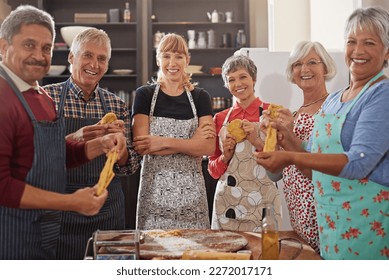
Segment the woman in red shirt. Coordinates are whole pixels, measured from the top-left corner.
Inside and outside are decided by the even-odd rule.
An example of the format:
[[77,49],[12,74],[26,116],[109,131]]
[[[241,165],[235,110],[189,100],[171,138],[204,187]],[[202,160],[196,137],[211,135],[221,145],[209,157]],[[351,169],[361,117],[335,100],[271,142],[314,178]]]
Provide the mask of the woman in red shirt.
[[[219,179],[215,193],[211,228],[216,229],[243,231],[261,231],[261,225],[263,204],[269,202],[273,204],[279,224],[281,223],[281,204],[278,191],[274,183],[267,177],[265,169],[257,164],[251,154],[256,150],[262,151],[264,143],[260,136],[259,125],[259,120],[262,109],[266,109],[268,105],[263,103],[259,98],[254,95],[254,89],[257,73],[257,68],[252,60],[244,55],[229,57],[222,66],[222,75],[225,85],[237,100],[232,107],[216,114],[214,120],[218,134],[215,153],[209,157],[208,171],[213,178]],[[228,133],[226,127],[234,119],[242,119],[242,127],[246,134],[246,138],[238,144],[235,137]]]

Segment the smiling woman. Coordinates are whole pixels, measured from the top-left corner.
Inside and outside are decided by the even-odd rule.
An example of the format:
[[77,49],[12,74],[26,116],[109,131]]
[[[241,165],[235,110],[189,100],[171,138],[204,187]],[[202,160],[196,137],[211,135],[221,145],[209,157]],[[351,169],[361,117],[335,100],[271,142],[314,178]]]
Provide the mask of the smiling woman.
[[[265,202],[274,202],[278,223],[281,224],[281,205],[279,194],[275,185],[267,176],[264,168],[257,165],[252,156],[253,149],[262,150],[264,144],[259,132],[259,119],[263,108],[267,109],[269,104],[263,102],[253,94],[257,75],[257,68],[253,61],[246,56],[230,56],[224,63],[222,69],[222,75],[225,85],[236,99],[236,103],[230,108],[216,114],[214,120],[218,134],[216,150],[213,155],[209,157],[208,171],[214,179],[219,179],[215,194],[212,221],[212,229],[219,229],[245,231],[261,231],[262,208]],[[237,137],[233,132],[228,130],[231,124],[238,125],[245,137]]]
[[[279,111],[278,116],[274,121],[289,129],[291,134],[295,134],[299,144],[303,141],[307,141],[311,135],[314,124],[314,116],[321,107],[327,96],[326,82],[332,79],[336,74],[335,62],[322,45],[318,42],[302,41],[296,45],[290,54],[286,68],[286,72],[288,80],[295,84],[302,90],[303,98],[303,104],[293,114],[286,108]],[[283,178],[284,186],[283,190],[289,213],[291,224],[295,232],[309,244],[314,249],[319,253],[319,234],[316,215],[315,201],[313,195],[314,187],[310,179],[303,172],[294,165],[290,165],[283,169],[282,175],[276,178],[277,180]],[[285,150],[291,149],[285,143],[279,140],[278,144]]]
[[159,68],[157,80],[150,84],[137,89],[133,109],[134,146],[137,151],[144,156],[141,176],[137,214],[137,229],[198,228],[209,228],[209,222],[208,207],[204,179],[202,171],[202,156],[211,154],[215,147],[215,131],[212,122],[212,112],[210,96],[206,90],[197,87],[190,79],[190,75],[185,70],[190,60],[187,44],[184,38],[176,34],[167,34],[162,38],[157,50],[156,58]]

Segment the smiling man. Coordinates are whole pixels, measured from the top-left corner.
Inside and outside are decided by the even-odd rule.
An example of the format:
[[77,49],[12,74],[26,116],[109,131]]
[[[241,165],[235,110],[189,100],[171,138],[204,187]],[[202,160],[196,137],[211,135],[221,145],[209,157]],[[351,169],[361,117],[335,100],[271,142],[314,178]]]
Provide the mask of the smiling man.
[[[127,140],[127,156],[120,159],[115,168],[115,174],[133,174],[139,166],[140,158],[131,147],[131,139],[130,116],[128,108],[124,101],[114,94],[99,87],[99,82],[108,69],[109,62],[111,55],[111,42],[105,31],[94,28],[88,28],[77,35],[73,41],[68,57],[68,61],[71,66],[71,77],[65,82],[45,86],[46,91],[51,95],[55,102],[58,112],[65,117],[67,138],[79,141],[93,139],[100,136],[117,132],[125,133]],[[102,209],[101,214],[91,218],[86,218],[76,213],[62,213],[62,225],[58,250],[57,259],[82,259],[88,238],[98,229],[103,230],[122,230],[125,226],[125,215],[124,196],[121,185],[120,179],[117,175],[111,182],[108,188],[108,198]],[[100,173],[107,159],[103,156],[94,160],[87,165],[76,169],[68,170],[66,190],[70,194],[85,185],[98,183]],[[101,120],[107,112],[113,112],[118,119],[111,124],[103,124]]]
[[52,48],[55,37],[54,21],[49,14],[30,5],[21,5],[6,17],[0,27],[0,52],[2,59],[0,66],[0,220],[0,259],[55,259],[57,240],[60,228],[60,211],[70,211],[85,215],[96,215],[107,198],[107,193],[96,196],[97,186],[90,185],[71,194],[63,194],[65,189],[66,167],[78,166],[114,148],[119,152],[120,158],[127,154],[125,137],[120,133],[111,134],[100,138],[78,143],[70,140],[65,141],[65,128],[62,119],[56,114],[54,102],[38,83],[47,72],[51,64]]

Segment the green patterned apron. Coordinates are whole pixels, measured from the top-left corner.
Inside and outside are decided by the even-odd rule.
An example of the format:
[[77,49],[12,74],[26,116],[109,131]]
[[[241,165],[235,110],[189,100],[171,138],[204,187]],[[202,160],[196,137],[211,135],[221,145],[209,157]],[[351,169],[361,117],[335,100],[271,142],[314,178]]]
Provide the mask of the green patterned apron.
[[[388,234],[389,226],[389,201],[386,199],[389,189],[386,187],[368,180],[369,179],[352,180],[324,174],[313,170],[313,182],[315,186],[314,194],[317,202],[317,218],[319,229],[320,246],[321,256],[325,259],[389,259],[389,238]],[[316,114],[315,119],[315,126],[313,130],[312,153],[340,154],[344,152],[341,142],[341,131],[348,112],[371,84],[383,75],[382,71],[366,84],[359,94],[351,103],[344,114]]]

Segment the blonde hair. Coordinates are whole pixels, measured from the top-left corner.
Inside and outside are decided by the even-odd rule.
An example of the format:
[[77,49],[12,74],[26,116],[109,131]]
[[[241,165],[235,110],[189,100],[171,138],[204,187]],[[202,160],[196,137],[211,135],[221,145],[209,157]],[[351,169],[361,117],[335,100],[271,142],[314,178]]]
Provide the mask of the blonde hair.
[[[157,61],[160,56],[165,52],[171,52],[183,54],[187,59],[189,61],[190,56],[186,40],[181,36],[177,34],[173,33],[169,33],[162,38],[156,51],[156,57]],[[191,74],[184,72],[183,79],[183,86],[189,90],[192,91],[197,84],[191,82]],[[160,68],[157,75],[157,80],[152,83],[158,83],[163,84],[162,71]]]

